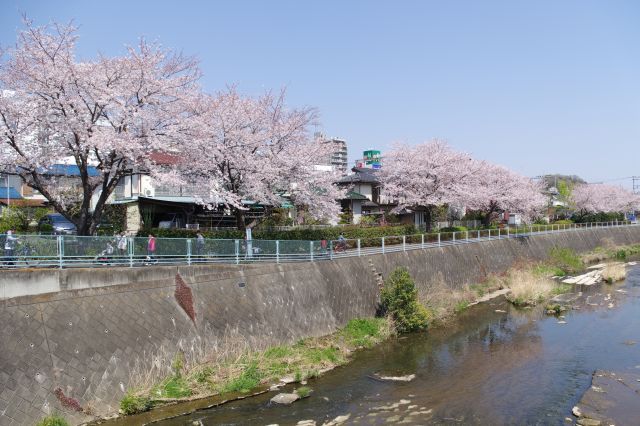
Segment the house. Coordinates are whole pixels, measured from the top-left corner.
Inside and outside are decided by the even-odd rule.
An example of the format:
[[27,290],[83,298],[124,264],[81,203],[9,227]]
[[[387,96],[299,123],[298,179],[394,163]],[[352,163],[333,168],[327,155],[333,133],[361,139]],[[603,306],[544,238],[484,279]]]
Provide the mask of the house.
[[[386,196],[378,178],[379,168],[365,167],[354,167],[351,174],[344,176],[336,182],[338,185],[348,190],[345,198],[340,200],[343,211],[350,213],[354,224],[360,223],[363,216],[374,216],[378,218],[387,213],[391,212],[398,204],[398,201]],[[401,223],[408,224],[412,224],[418,227],[423,227],[426,223],[425,207],[416,207],[414,208],[405,208],[396,213],[399,218]]]
[[351,213],[353,223],[360,223],[363,215],[374,215],[378,216],[384,213],[379,204],[380,192],[380,183],[375,169],[354,167],[351,174],[344,176],[337,181],[338,186],[349,189],[345,198],[340,200],[343,211]]
[[[0,175],[0,185],[4,185],[5,191],[4,204],[7,204],[6,192],[6,188],[10,188],[10,194],[17,195],[13,204],[9,196],[9,204],[24,206],[30,206],[39,207],[48,205],[47,199],[42,194],[25,183],[19,175],[17,170],[11,170]],[[79,180],[80,173],[77,165],[67,164],[55,164],[38,171],[45,179],[55,180],[56,187],[71,191],[81,191]],[[89,176],[98,176],[99,172],[96,168],[89,166],[88,170]]]

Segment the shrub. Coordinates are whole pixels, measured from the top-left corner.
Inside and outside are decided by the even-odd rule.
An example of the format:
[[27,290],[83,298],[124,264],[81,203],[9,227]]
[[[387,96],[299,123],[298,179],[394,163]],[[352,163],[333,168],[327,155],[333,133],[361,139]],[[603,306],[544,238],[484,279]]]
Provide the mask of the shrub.
[[25,210],[20,208],[14,207],[5,207],[3,211],[2,216],[0,216],[0,233],[5,233],[9,230],[18,231],[25,231],[30,223]]
[[463,232],[468,230],[468,228],[463,226],[454,226],[450,227],[447,227],[441,228],[439,232]]
[[[417,229],[412,225],[364,227],[363,227],[355,225],[342,227],[336,226],[316,229],[296,228],[288,230],[260,229],[254,229],[252,233],[252,238],[260,240],[303,240],[308,241],[312,240],[316,241],[323,240],[336,240],[342,232],[347,239],[370,238],[380,238],[384,236],[396,236],[417,234]],[[197,230],[175,229],[152,229],[154,230],[138,232],[138,236],[147,236],[149,232],[160,238],[195,238]],[[237,239],[242,240],[245,235],[243,231],[229,229],[229,230],[202,231],[204,238],[219,239]]]
[[120,410],[123,414],[128,415],[140,413],[148,411],[152,408],[153,405],[151,400],[147,397],[133,395],[135,394],[128,393],[120,402]]
[[614,257],[616,259],[624,261],[627,257],[627,251],[624,249],[620,249],[615,252]]
[[427,328],[430,316],[428,311],[423,305],[418,302],[415,284],[406,268],[396,268],[386,280],[381,293],[381,312],[388,315],[393,319],[396,329],[399,333],[403,333],[422,330]]
[[40,420],[36,425],[37,426],[69,426],[69,424],[63,417],[56,415],[50,415]]

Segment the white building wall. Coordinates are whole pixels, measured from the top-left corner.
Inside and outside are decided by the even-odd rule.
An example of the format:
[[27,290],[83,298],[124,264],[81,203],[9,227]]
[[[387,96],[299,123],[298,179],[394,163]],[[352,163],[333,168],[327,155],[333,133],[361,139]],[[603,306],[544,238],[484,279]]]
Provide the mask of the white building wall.
[[358,184],[354,186],[354,191],[359,193],[364,196],[366,196],[370,201],[374,201],[372,199],[372,185],[370,184]]

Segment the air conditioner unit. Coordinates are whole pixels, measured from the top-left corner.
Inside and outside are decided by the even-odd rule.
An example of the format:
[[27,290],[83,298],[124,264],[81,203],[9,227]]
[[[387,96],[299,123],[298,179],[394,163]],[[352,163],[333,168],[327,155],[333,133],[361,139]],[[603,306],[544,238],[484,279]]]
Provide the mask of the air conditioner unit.
[[145,189],[144,194],[148,197],[152,196],[152,194],[153,194],[151,189]]

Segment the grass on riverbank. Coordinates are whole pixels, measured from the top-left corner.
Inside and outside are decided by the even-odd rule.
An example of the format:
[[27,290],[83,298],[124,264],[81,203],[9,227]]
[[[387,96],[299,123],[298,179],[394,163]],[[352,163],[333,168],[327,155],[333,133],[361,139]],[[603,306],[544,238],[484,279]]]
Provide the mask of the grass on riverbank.
[[387,339],[394,332],[391,322],[385,318],[352,319],[345,327],[330,335],[322,337],[302,339],[293,344],[275,346],[259,351],[244,350],[219,361],[189,365],[182,360],[174,360],[172,367],[172,374],[152,386],[141,387],[125,396],[121,401],[120,408],[123,414],[133,414],[149,410],[155,405],[175,399],[184,399],[236,392],[246,393],[259,386],[276,383],[284,378],[288,381],[297,382],[314,377],[322,372],[346,363],[354,350],[365,347],[370,347]]
[[42,419],[36,423],[36,426],[69,426],[69,424],[64,417],[62,417],[58,415],[51,415]]
[[629,257],[635,255],[640,254],[640,244],[620,246],[615,246],[612,241],[607,241],[604,246],[598,247],[592,251],[581,256],[581,260],[586,264],[596,263],[601,261],[613,259],[621,261],[625,261]]

